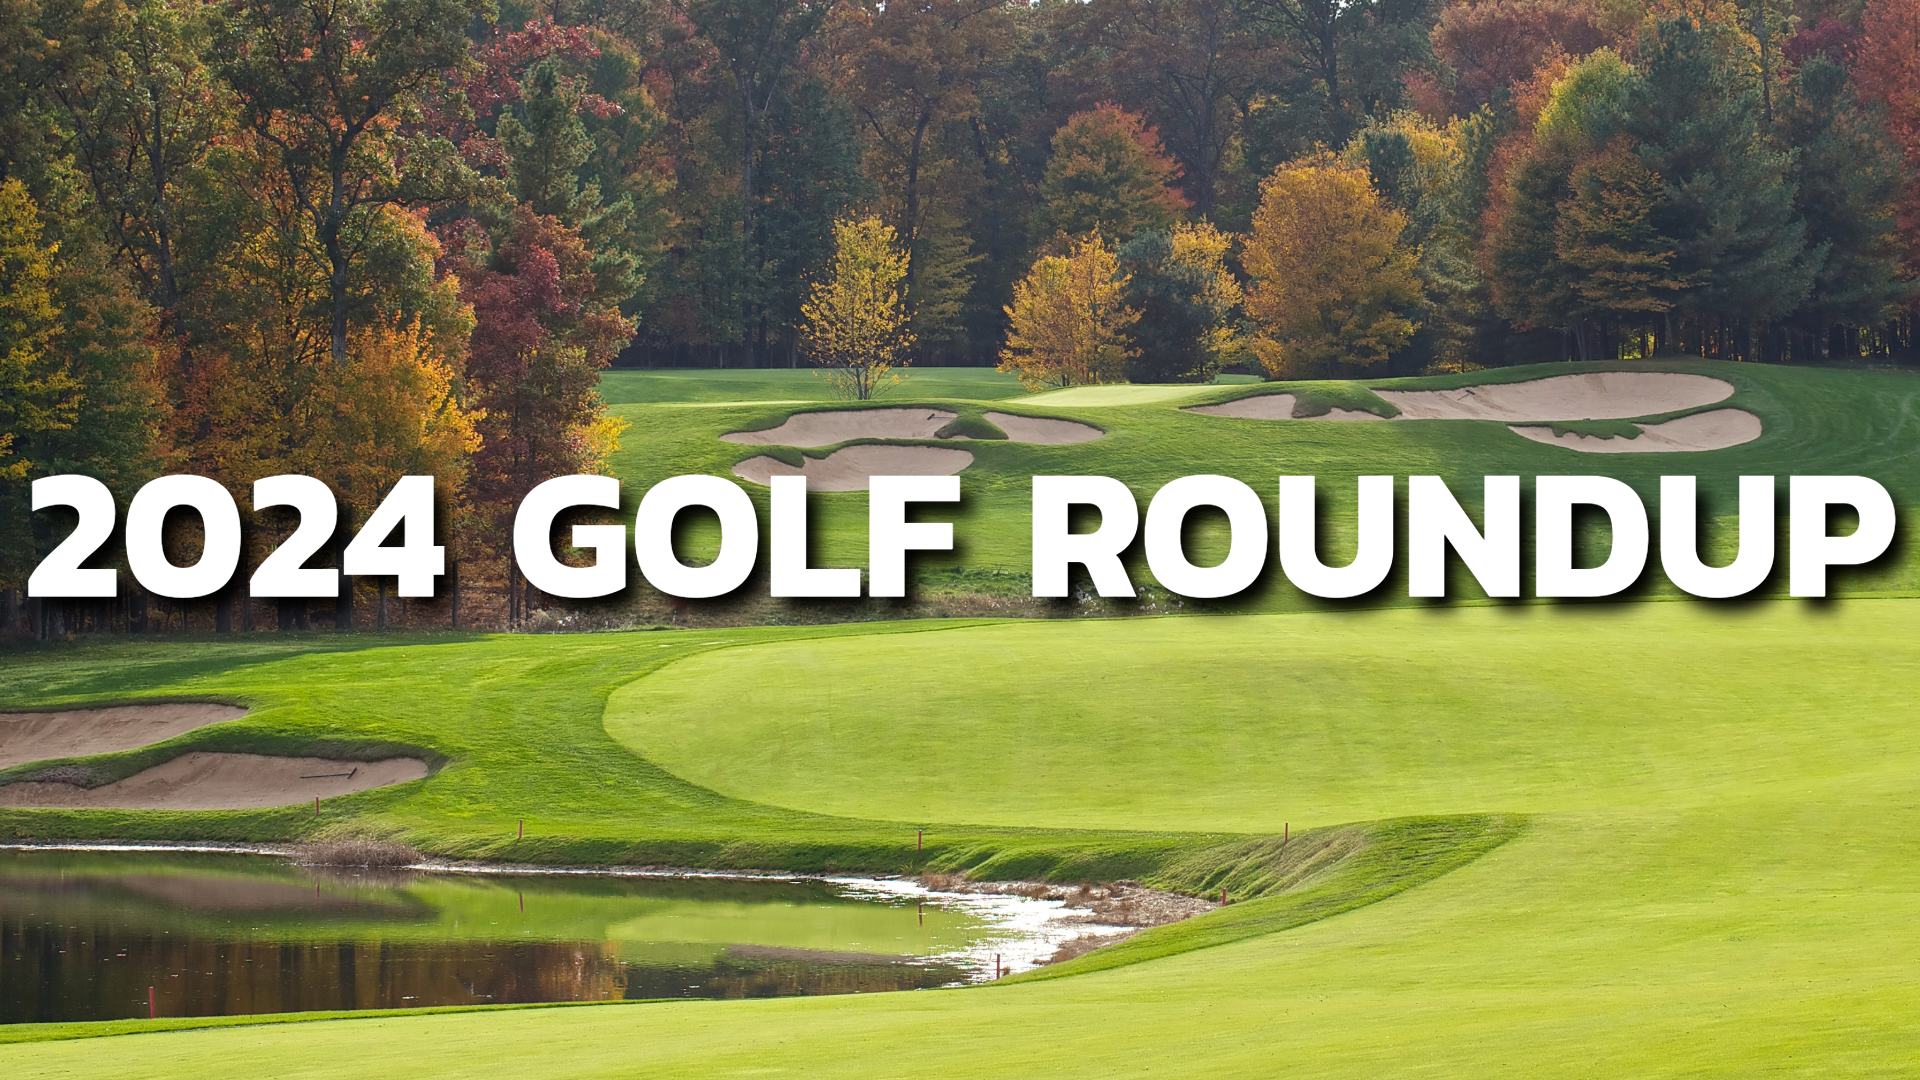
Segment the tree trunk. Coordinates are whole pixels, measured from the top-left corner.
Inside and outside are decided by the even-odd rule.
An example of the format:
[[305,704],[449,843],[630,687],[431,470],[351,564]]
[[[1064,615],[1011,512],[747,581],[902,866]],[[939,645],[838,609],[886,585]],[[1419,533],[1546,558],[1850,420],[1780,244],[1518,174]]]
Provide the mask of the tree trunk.
[[380,577],[376,582],[378,601],[377,600],[376,629],[383,632],[387,629],[387,610],[386,597],[387,593],[385,577]]
[[904,284],[904,292],[910,306],[915,305],[917,298],[915,287],[919,260],[917,227],[920,217],[919,166],[924,143],[924,136],[931,119],[931,107],[924,104],[917,118],[915,130],[908,155],[903,228],[901,238],[907,250],[908,262]]
[[336,631],[345,632],[353,630],[353,620],[354,580],[344,573],[344,557],[347,540],[344,533],[336,534],[335,542],[337,563],[342,569],[340,580],[340,590],[337,597],[335,610]]
[[450,562],[449,571],[450,611],[450,629],[457,631],[459,627],[459,578],[458,571],[459,563],[456,558]]

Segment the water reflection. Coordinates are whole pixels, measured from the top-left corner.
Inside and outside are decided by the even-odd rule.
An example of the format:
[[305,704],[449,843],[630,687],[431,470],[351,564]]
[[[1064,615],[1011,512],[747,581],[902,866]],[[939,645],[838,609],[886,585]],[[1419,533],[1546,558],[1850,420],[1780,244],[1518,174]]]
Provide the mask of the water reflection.
[[824,882],[322,872],[244,855],[0,851],[0,1023],[109,1019],[148,1015],[150,986],[156,1016],[185,1016],[470,1004],[685,997],[755,997],[870,992],[952,985],[970,974],[955,958],[992,929],[965,911],[858,895]]

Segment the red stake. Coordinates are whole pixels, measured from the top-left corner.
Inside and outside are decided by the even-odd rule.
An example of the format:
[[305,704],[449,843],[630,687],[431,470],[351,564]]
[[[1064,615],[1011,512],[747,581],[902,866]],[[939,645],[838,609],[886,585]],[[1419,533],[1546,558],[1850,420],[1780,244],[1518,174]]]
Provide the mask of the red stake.
[[314,808],[315,816],[320,816],[320,797],[316,796],[314,802]]
[[525,910],[524,901],[524,893],[517,893],[519,901],[519,910],[523,915]]
[[1220,902],[1223,907],[1228,904],[1228,893],[1227,889],[1223,887],[1221,891],[1221,898]]
[[916,851],[924,851],[924,829],[917,830],[917,838]]
[[1001,976],[1001,954],[995,954],[995,979],[998,980]]
[[1290,838],[1290,823],[1283,822],[1283,843],[1288,841]]
[[156,1018],[155,993],[154,987],[149,986],[149,1019]]

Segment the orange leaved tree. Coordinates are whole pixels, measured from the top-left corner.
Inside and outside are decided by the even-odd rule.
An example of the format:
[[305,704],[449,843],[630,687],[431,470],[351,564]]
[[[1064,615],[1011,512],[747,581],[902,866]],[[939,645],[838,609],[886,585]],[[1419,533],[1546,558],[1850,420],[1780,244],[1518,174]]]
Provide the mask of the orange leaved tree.
[[999,370],[1015,373],[1029,389],[1126,381],[1127,361],[1137,354],[1127,331],[1141,313],[1123,303],[1129,276],[1121,272],[1116,252],[1096,233],[1074,244],[1069,255],[1041,257],[1024,279],[1015,285],[1013,302],[1005,308],[1011,323]]
[[1323,370],[1331,377],[1338,363],[1364,367],[1381,363],[1414,333],[1425,296],[1416,274],[1418,252],[1400,243],[1408,218],[1378,195],[1364,166],[1344,163],[1325,152],[1284,164],[1263,183],[1242,263],[1255,282],[1245,299],[1245,309],[1259,329],[1251,345],[1272,377],[1298,376]]

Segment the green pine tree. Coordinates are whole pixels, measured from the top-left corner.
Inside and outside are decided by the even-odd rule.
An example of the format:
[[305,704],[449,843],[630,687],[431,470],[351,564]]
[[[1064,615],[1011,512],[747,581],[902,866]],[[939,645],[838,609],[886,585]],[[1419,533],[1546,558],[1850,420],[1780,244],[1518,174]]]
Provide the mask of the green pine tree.
[[1676,303],[1675,313],[1697,320],[1761,323],[1779,320],[1794,310],[1809,290],[1813,270],[1806,257],[1805,224],[1796,217],[1791,154],[1777,147],[1763,130],[1760,92],[1751,73],[1747,45],[1730,30],[1669,18],[1644,31],[1639,46],[1638,74],[1627,95],[1623,130],[1634,140],[1639,158],[1664,184],[1663,196],[1649,223],[1675,243],[1669,273],[1691,285]]
[[1857,328],[1881,323],[1895,305],[1914,295],[1915,283],[1902,279],[1895,209],[1903,183],[1901,150],[1888,138],[1883,120],[1861,105],[1843,68],[1821,53],[1803,62],[1792,80],[1780,116],[1779,136],[1796,151],[1792,173],[1795,182],[1797,215],[1805,222],[1813,272],[1810,291],[1793,318],[1797,328],[1816,343],[1835,326]]

